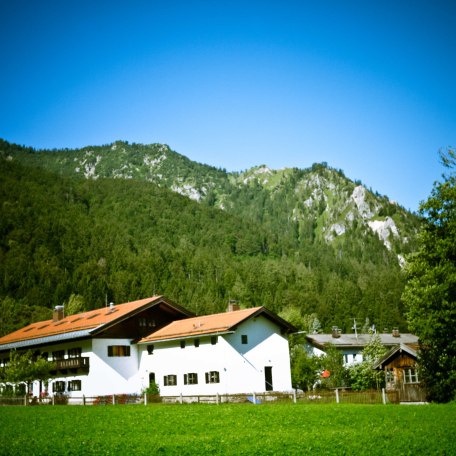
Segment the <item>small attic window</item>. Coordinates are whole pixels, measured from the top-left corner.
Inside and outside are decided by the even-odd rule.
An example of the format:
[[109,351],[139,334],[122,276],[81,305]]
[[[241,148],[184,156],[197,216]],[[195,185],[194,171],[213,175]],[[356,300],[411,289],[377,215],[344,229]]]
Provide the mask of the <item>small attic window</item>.
[[43,325],[37,328],[39,329],[43,329],[49,326],[49,324],[44,324],[46,325]]
[[100,313],[96,313],[92,315],[88,317],[86,318],[88,319],[92,319],[100,315]]
[[72,323],[73,323],[82,319],[84,317],[78,317],[73,320],[69,322]]
[[24,329],[23,333],[24,332],[28,332],[36,328],[32,326],[33,327],[31,327]]
[[67,322],[65,321],[58,321],[60,322],[56,322],[54,325],[54,326],[58,326],[63,324]]

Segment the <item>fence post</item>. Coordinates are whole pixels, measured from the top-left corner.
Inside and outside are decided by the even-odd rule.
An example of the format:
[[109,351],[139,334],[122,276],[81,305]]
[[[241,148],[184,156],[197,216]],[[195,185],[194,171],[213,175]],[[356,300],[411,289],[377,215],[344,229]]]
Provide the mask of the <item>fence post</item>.
[[216,404],[219,405],[219,394],[217,391],[216,396]]
[[385,406],[387,402],[386,399],[386,395],[385,388],[382,388],[382,401]]
[[24,398],[24,406],[25,406],[29,405],[26,403],[28,402],[27,399],[27,395],[25,395]]
[[115,396],[113,393],[112,398],[112,404],[115,405]]
[[86,398],[84,394],[83,396],[83,404],[85,407],[86,403]]
[[144,396],[144,405],[148,406],[147,405],[147,394],[145,391]]
[[293,402],[296,403],[297,401],[297,399],[296,390],[293,390]]
[[339,391],[337,387],[335,391],[336,397],[336,403],[339,403],[340,402],[339,395]]
[[256,394],[257,393],[253,392],[253,404],[256,405]]
[[181,392],[180,395],[180,404],[183,404],[183,396]]
[[55,405],[55,395],[53,395],[52,398],[52,405]]

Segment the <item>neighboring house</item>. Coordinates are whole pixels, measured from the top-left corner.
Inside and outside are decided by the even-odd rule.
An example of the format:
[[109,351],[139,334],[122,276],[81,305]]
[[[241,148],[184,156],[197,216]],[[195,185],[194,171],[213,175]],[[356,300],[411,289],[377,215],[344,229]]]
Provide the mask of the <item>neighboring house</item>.
[[[34,323],[0,338],[0,366],[9,361],[9,350],[25,351],[29,349],[37,356],[41,356],[56,363],[56,368],[49,386],[49,393],[66,393],[77,396],[95,396],[109,394],[136,393],[140,391],[141,383],[138,374],[138,352],[135,341],[147,335],[156,328],[160,328],[172,321],[194,315],[183,308],[162,297],[154,297],[119,305],[115,305],[91,311],[64,317],[62,305],[57,307],[51,320]],[[34,382],[31,389],[33,395],[38,396],[44,393],[44,385],[40,382]]]
[[140,353],[140,370],[143,377],[158,382],[162,395],[178,395],[227,394],[247,392],[278,391],[291,391],[291,377],[288,340],[286,334],[294,329],[290,324],[263,307],[257,307],[211,315],[195,317],[173,322],[139,341]]
[[[337,328],[333,328],[332,334],[310,334],[306,335],[308,346],[308,350],[315,355],[320,356],[324,355],[328,344],[332,345],[342,353],[345,367],[363,361],[362,356],[362,351],[372,338],[372,334],[342,334]],[[406,333],[402,334],[397,330],[393,330],[392,333],[377,333],[381,342],[384,346],[389,348],[401,343],[418,343],[418,337],[412,334]]]
[[374,364],[373,369],[382,370],[385,372],[385,383],[387,392],[397,392],[399,402],[421,402],[425,401],[425,395],[420,385],[417,366],[417,354],[418,344],[406,344],[402,343],[393,348]]
[[[182,307],[160,296],[150,298],[64,317],[62,305],[57,307],[52,320],[35,323],[0,338],[0,367],[8,363],[10,350],[25,351],[31,349],[34,354],[56,362],[56,367],[49,384],[49,394],[66,393],[72,396],[92,396],[139,393],[153,380],[159,384],[162,395],[228,393],[291,389],[290,366],[286,333],[295,328],[263,307],[236,311],[215,315],[190,318],[194,315]],[[36,396],[45,393],[45,385],[37,381],[29,386],[29,391]],[[185,342],[186,350],[180,347]],[[199,331],[195,331],[194,325],[199,327]]]

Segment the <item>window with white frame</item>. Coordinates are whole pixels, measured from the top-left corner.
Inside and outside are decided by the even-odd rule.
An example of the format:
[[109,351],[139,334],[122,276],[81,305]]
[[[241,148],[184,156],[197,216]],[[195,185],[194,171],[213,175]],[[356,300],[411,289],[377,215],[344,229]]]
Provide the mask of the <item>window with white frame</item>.
[[187,385],[193,385],[198,384],[198,377],[197,373],[186,373],[188,374],[184,374],[184,384]]
[[175,375],[165,375],[163,379],[163,382],[164,386],[176,386],[177,384],[177,376]]
[[413,367],[409,367],[409,368],[404,369],[404,383],[419,383],[418,377],[418,373],[417,369]]
[[68,391],[81,391],[81,380],[72,380],[68,382]]
[[218,383],[220,382],[220,378],[219,373],[218,371],[209,371],[211,372],[206,372],[205,375],[206,383]]
[[388,368],[385,373],[385,380],[387,384],[393,383],[394,381],[394,373],[393,369],[389,368]]

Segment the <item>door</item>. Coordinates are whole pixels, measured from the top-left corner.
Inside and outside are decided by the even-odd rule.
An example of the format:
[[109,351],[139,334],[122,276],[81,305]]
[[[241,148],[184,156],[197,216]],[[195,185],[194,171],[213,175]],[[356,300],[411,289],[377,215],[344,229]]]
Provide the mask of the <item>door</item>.
[[272,370],[272,366],[266,366],[264,367],[265,379],[265,390],[268,391],[272,391],[273,389]]

